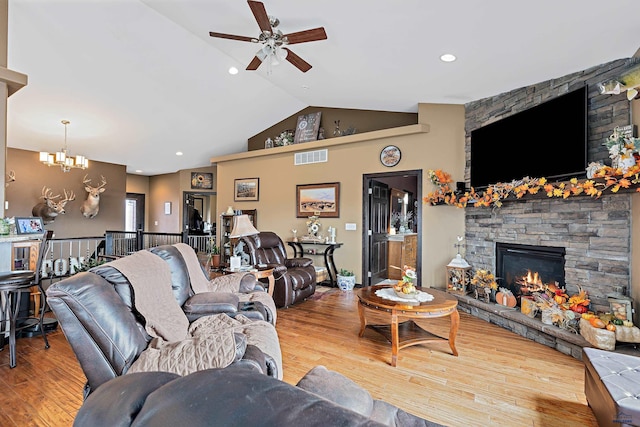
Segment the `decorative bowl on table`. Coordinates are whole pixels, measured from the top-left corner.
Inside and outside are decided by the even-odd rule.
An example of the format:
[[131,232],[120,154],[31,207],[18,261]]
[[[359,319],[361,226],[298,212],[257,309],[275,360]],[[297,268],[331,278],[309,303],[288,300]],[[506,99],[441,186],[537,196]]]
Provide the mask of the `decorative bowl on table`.
[[419,293],[415,290],[408,293],[407,293],[400,291],[394,289],[395,294],[399,297],[405,299],[415,299]]

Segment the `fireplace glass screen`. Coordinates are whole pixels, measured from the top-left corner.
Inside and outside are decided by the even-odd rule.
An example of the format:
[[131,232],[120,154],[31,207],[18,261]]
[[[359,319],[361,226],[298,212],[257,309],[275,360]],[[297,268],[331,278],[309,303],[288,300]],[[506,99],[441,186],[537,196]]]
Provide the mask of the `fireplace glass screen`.
[[498,286],[510,289],[520,302],[519,297],[529,295],[533,292],[543,290],[547,284],[554,284],[561,288],[565,287],[564,264],[565,248],[557,247],[534,246],[502,243],[496,243],[496,275]]

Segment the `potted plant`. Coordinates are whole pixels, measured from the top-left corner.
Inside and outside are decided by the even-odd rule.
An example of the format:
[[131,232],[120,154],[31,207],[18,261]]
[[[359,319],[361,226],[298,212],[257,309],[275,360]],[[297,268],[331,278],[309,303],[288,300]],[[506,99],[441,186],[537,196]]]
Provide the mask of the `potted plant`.
[[342,290],[353,290],[355,286],[355,276],[353,272],[349,270],[345,269],[340,269],[339,274],[338,272],[337,279],[338,287]]
[[209,240],[208,262],[211,268],[220,268],[220,251],[219,247],[215,243],[215,239],[212,235]]

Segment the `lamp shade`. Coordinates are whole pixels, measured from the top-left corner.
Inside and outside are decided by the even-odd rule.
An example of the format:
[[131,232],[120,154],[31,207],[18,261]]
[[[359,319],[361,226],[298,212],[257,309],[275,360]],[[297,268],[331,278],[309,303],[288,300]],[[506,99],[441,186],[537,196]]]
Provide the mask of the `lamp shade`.
[[242,215],[234,216],[233,221],[233,228],[229,237],[232,238],[236,238],[258,234],[259,232],[252,224],[250,220],[248,215]]

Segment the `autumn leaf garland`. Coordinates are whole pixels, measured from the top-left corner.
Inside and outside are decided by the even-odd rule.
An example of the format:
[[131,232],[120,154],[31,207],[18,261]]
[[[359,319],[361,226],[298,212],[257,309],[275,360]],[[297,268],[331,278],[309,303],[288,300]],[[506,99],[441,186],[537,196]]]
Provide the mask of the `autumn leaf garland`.
[[[452,181],[449,174],[440,170],[428,170],[429,176],[433,184],[439,187],[436,191],[430,193],[423,198],[424,202],[434,205],[442,203],[462,208],[466,207],[469,203],[476,207],[500,207],[505,199],[512,197],[520,199],[527,195],[542,193],[551,198],[561,198],[566,199],[573,196],[584,195],[596,198],[601,197],[605,192],[616,193],[622,188],[627,189],[640,184],[640,167],[637,163],[625,172],[620,168],[604,166],[595,172],[592,179],[579,180],[574,178],[567,182],[549,183],[546,178],[533,178],[527,177],[507,183],[499,183],[489,186],[484,192],[476,192],[473,188],[469,191],[464,193],[455,193],[449,185]],[[640,193],[640,186],[635,190]]]

